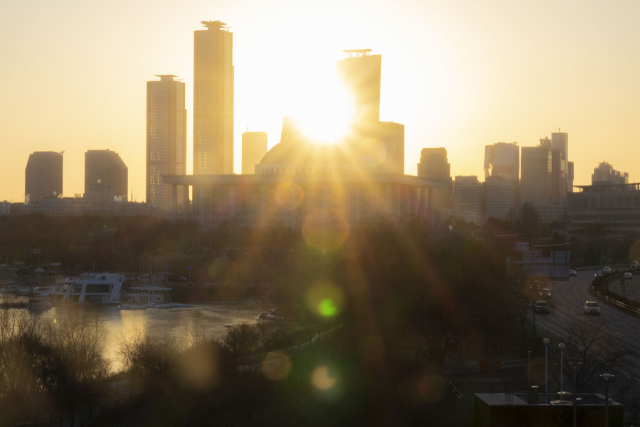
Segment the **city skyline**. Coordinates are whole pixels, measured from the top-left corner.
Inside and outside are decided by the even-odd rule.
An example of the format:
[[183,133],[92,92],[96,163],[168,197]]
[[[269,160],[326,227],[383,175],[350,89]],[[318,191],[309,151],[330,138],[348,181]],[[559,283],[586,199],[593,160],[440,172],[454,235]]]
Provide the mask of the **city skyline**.
[[[314,6],[301,9],[285,1],[278,7],[291,9],[286,16],[299,13],[299,18],[274,29],[258,12],[244,13],[232,5],[215,12],[193,6],[186,13],[171,17],[172,26],[134,23],[141,27],[122,56],[118,40],[103,39],[104,30],[92,30],[85,34],[103,50],[104,58],[90,56],[81,64],[74,60],[42,69],[33,65],[36,53],[46,59],[51,52],[61,57],[80,42],[69,38],[74,30],[87,31],[86,24],[72,19],[66,29],[53,32],[47,44],[37,36],[24,37],[17,45],[2,48],[13,67],[1,85],[12,109],[3,112],[12,119],[0,132],[0,137],[10,150],[1,172],[4,183],[0,199],[22,201],[24,187],[10,177],[22,170],[31,151],[66,151],[64,195],[80,193],[83,187],[82,157],[87,150],[110,148],[120,153],[130,170],[130,184],[137,200],[144,200],[144,83],[162,71],[187,77],[187,111],[192,104],[193,35],[202,19],[221,19],[233,27],[236,104],[234,130],[235,152],[239,154],[242,129],[249,127],[276,136],[283,116],[306,103],[299,90],[316,80],[322,88],[335,76],[335,62],[344,58],[343,49],[366,47],[383,56],[381,120],[394,120],[406,125],[405,171],[413,175],[423,147],[446,147],[453,175],[481,175],[482,146],[501,141],[518,141],[520,146],[535,146],[538,140],[558,128],[571,134],[576,185],[589,183],[593,167],[604,160],[636,177],[630,156],[623,154],[640,136],[634,121],[640,89],[636,77],[640,61],[628,43],[638,31],[628,19],[639,7],[629,4],[614,10],[590,6],[558,30],[551,23],[564,20],[573,10],[571,6],[536,5],[535,13],[517,28],[508,22],[514,9],[487,16],[499,8],[499,3],[491,3],[481,15],[492,22],[509,24],[515,41],[497,41],[498,34],[478,29],[478,40],[461,47],[462,39],[472,34],[459,23],[478,23],[469,11],[455,11],[431,3],[414,9],[412,18],[401,6],[387,5],[403,22],[386,27],[387,40],[376,32],[385,15],[382,10],[369,10],[354,23],[355,4]],[[24,30],[10,21],[23,22],[28,10],[21,6],[5,7],[4,30],[19,36]],[[333,30],[322,40],[311,37],[330,14],[335,18]],[[550,21],[550,31],[541,37],[533,18],[545,15]],[[560,60],[564,66],[534,72],[534,62]],[[192,171],[192,116],[188,117],[188,172]],[[33,17],[41,28],[47,28],[46,6]],[[560,39],[557,47],[532,42],[533,37]],[[505,67],[496,68],[477,54],[487,48],[491,60]],[[395,31],[401,27],[418,36],[410,46],[407,36]],[[606,66],[585,66],[596,57],[604,58]],[[473,75],[464,70],[476,60],[479,67]],[[233,172],[239,173],[241,158],[236,155]],[[299,40],[291,41],[285,37],[297,30]],[[76,17],[95,12],[88,5]],[[601,19],[599,29],[590,25],[595,16]],[[312,88],[311,99],[322,97],[317,88]],[[31,53],[19,56],[18,45]],[[36,80],[35,71],[48,77]],[[492,41],[506,49],[502,54]],[[119,76],[107,80],[105,73]],[[516,41],[522,44],[514,55]],[[508,76],[519,75],[518,83]],[[607,147],[619,148],[616,155]],[[57,77],[56,85],[46,84]],[[36,105],[26,114],[27,105]],[[595,43],[582,44],[584,38]],[[62,11],[71,5],[63,2]]]

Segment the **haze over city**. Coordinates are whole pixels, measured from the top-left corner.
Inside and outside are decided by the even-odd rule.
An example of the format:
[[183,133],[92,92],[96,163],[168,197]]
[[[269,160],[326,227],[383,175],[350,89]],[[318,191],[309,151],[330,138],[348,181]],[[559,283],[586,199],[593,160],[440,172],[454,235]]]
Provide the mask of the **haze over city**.
[[0,199],[19,201],[24,200],[23,173],[29,153],[36,151],[64,151],[64,196],[83,192],[83,158],[85,150],[110,148],[120,154],[129,169],[129,185],[138,201],[145,200],[145,83],[158,74],[175,74],[185,82],[188,129],[187,174],[192,171],[193,67],[193,33],[204,19],[220,19],[232,27],[235,74],[235,173],[240,173],[241,133],[247,129],[268,132],[270,148],[278,142],[283,116],[304,111],[322,113],[333,106],[326,89],[334,83],[336,61],[344,58],[343,49],[370,48],[382,57],[381,119],[405,124],[405,173],[414,175],[422,147],[446,146],[453,175],[482,175],[483,146],[502,141],[531,146],[558,129],[570,133],[576,184],[589,184],[593,168],[604,159],[635,178],[632,152],[640,137],[637,115],[640,104],[640,56],[636,44],[640,34],[636,21],[640,8],[636,2],[537,2],[533,5],[503,1],[402,2],[230,2],[225,4],[157,2],[151,7],[141,2],[88,3],[67,1],[55,2],[6,2],[0,8],[0,32],[5,42],[0,47],[3,67],[0,139],[5,150],[0,171]]

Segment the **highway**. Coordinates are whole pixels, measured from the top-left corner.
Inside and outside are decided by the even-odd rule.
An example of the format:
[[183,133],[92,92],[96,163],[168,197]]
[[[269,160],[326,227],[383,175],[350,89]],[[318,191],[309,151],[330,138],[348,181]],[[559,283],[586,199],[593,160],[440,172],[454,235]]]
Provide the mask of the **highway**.
[[[599,301],[598,302],[601,312],[601,316],[588,316],[582,313],[585,301],[598,301],[592,296],[588,292],[595,270],[578,271],[577,277],[571,277],[569,282],[553,282],[551,286],[552,298],[555,304],[550,315],[536,315],[537,332],[538,336],[553,338],[554,344],[558,342],[554,333],[562,338],[567,336],[566,332],[569,326],[577,320],[593,322],[598,322],[605,318],[609,323],[608,327],[612,333],[623,339],[629,347],[636,351],[639,355],[629,362],[633,365],[635,372],[611,372],[617,375],[621,373],[636,378],[640,383],[640,319]],[[627,286],[631,287],[640,286],[640,277],[637,277]]]

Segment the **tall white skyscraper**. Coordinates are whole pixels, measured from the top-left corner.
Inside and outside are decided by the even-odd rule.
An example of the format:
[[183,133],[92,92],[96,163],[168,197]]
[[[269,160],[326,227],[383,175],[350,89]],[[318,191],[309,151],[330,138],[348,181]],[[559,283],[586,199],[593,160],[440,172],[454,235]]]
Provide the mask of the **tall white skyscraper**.
[[207,29],[194,31],[194,83],[193,174],[232,174],[234,163],[234,80],[233,53],[233,35],[226,26],[226,24],[219,21],[201,21]]
[[[186,175],[186,126],[187,118],[185,106],[185,83],[174,80],[174,75],[160,75],[160,81],[147,81],[147,140],[146,201],[152,203],[155,208],[170,209],[170,185],[162,184],[162,175]],[[178,199],[179,205],[188,196],[180,186],[178,190]]]

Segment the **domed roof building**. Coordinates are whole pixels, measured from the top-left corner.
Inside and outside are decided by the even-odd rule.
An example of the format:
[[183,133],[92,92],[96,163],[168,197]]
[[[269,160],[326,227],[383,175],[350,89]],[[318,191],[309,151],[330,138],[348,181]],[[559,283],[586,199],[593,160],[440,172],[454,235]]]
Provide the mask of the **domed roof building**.
[[311,141],[300,133],[289,119],[285,119],[280,142],[270,149],[255,167],[255,174],[237,175],[181,175],[163,176],[163,182],[172,185],[172,219],[177,219],[177,185],[193,186],[193,217],[198,218],[203,227],[212,227],[228,222],[244,227],[278,226],[304,229],[310,225],[315,230],[327,227],[347,227],[352,224],[382,216],[396,220],[414,218],[430,221],[432,216],[430,204],[432,189],[439,186],[439,181],[396,173],[362,173],[339,146]]

